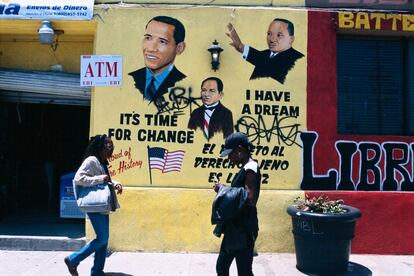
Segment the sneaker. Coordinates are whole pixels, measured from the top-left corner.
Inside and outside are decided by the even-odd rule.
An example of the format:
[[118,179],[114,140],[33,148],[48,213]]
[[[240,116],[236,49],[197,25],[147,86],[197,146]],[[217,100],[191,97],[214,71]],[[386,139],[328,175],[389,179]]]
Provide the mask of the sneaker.
[[66,264],[69,271],[72,276],[77,276],[79,275],[77,271],[77,265],[76,265],[70,261],[69,257],[65,257],[64,260],[65,264]]

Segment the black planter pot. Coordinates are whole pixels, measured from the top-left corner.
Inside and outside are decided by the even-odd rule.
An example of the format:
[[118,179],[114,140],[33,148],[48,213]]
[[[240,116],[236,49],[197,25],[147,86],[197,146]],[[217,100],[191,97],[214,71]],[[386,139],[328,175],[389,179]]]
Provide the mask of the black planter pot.
[[342,273],[347,271],[348,264],[351,251],[351,242],[354,236],[355,225],[356,221],[361,215],[360,210],[351,206],[343,205],[347,212],[343,214],[330,214],[306,212],[298,210],[295,206],[289,206],[287,210],[288,214],[292,217],[292,222],[295,246],[297,265],[297,269],[305,273],[316,273],[320,274],[335,273]]

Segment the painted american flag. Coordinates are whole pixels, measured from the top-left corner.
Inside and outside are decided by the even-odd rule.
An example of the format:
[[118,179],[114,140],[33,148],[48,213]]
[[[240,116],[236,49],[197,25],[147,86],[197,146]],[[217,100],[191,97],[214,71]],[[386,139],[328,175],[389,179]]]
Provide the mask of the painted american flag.
[[164,173],[175,171],[180,171],[183,162],[185,151],[181,150],[173,151],[169,151],[166,149],[159,147],[148,148],[148,152],[150,169],[156,169],[160,170]]

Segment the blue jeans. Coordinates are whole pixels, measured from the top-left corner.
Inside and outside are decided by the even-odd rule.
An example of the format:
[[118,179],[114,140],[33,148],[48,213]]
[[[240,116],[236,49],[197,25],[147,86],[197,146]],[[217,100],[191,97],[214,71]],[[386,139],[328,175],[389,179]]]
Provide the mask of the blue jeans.
[[96,238],[92,241],[87,244],[79,250],[70,255],[69,258],[71,262],[77,265],[86,258],[94,252],[95,252],[94,260],[94,264],[91,270],[91,276],[97,276],[102,274],[104,267],[107,250],[109,235],[109,215],[102,214],[98,213],[87,213],[96,234]]

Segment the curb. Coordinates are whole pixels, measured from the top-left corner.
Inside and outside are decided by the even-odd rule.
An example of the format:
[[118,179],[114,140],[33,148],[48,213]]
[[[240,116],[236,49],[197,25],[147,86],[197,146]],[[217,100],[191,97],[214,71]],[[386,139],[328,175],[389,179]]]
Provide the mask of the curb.
[[75,251],[79,249],[86,244],[86,237],[75,239],[65,237],[43,236],[16,236],[0,235],[0,250],[33,251]]

